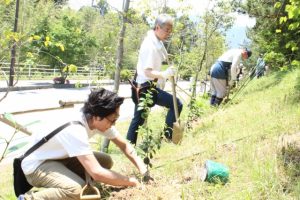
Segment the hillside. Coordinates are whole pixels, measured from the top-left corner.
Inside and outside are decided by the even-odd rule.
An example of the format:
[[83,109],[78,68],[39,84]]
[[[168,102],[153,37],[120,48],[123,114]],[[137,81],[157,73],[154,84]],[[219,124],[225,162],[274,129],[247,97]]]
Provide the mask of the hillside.
[[[299,132],[300,128],[300,69],[289,72],[281,72],[259,79],[254,79],[232,100],[231,104],[217,110],[209,110],[194,126],[194,130],[186,134],[183,142],[180,146],[164,143],[162,148],[154,157],[154,166],[150,173],[154,176],[154,183],[139,189],[127,189],[117,193],[114,199],[122,197],[126,199],[252,199],[300,199],[300,136]],[[207,159],[222,163],[229,167],[230,173],[229,182],[224,185],[207,183],[199,180],[199,169]]]
[[[279,72],[260,79],[253,79],[230,103],[218,109],[208,109],[194,125],[194,129],[186,133],[182,144],[178,146],[163,142],[162,147],[154,156],[151,174],[154,179],[150,184],[143,184],[137,188],[120,189],[104,186],[101,192],[103,199],[183,199],[272,199],[277,200],[300,199],[300,105],[300,69],[288,72]],[[208,160],[214,160],[227,166],[230,172],[229,180],[225,185],[203,182],[199,179],[200,168]],[[14,199],[11,177],[11,169],[2,169],[0,173],[0,195],[0,199]],[[123,173],[132,174],[136,171],[122,154],[111,145],[111,153],[115,162],[114,169]],[[157,125],[155,129],[160,129],[164,113],[157,113],[151,117],[151,123]],[[126,132],[129,121],[118,125],[122,133]]]

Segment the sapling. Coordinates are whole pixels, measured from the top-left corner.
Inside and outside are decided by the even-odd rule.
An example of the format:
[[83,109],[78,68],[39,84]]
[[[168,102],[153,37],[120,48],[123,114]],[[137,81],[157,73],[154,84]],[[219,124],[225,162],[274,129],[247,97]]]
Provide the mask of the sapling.
[[147,174],[143,177],[143,181],[147,182],[153,179],[151,178],[150,173],[150,169],[152,166],[152,162],[153,156],[156,152],[161,146],[161,139],[162,133],[161,133],[157,136],[153,136],[153,131],[148,125],[147,120],[151,110],[151,105],[153,105],[153,93],[157,91],[153,88],[149,88],[151,89],[148,89],[144,96],[140,98],[140,102],[138,105],[138,110],[143,110],[142,118],[146,120],[142,127],[141,125],[139,128],[139,133],[142,137],[142,141],[140,145],[139,143],[138,149],[138,153],[144,157],[143,161],[147,166]]

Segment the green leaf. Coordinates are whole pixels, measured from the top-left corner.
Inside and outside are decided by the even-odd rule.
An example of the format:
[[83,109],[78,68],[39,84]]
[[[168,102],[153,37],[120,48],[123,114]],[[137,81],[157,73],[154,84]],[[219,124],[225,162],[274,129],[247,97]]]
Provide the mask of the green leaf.
[[274,8],[280,8],[281,6],[281,2],[277,2],[274,4]]
[[291,49],[293,52],[298,50],[298,47],[292,47]]
[[8,113],[4,113],[4,117],[8,120],[14,123],[16,122],[12,114]]
[[150,163],[150,159],[147,157],[145,157],[144,160],[143,160],[146,165],[148,165]]
[[8,5],[13,1],[11,0],[5,0],[5,4]]
[[296,60],[293,60],[291,63],[292,67],[293,66],[299,67],[300,65],[300,61]]
[[22,142],[9,148],[7,152],[6,153],[6,154],[16,151],[16,150],[20,149],[25,146],[28,142]]
[[287,17],[285,16],[286,17],[281,17],[280,20],[280,24],[281,24],[287,21]]
[[289,30],[295,30],[299,28],[299,24],[300,24],[299,22],[294,22],[296,23],[291,23],[288,27]]
[[288,66],[285,65],[281,67],[280,70],[281,71],[287,71],[288,70]]

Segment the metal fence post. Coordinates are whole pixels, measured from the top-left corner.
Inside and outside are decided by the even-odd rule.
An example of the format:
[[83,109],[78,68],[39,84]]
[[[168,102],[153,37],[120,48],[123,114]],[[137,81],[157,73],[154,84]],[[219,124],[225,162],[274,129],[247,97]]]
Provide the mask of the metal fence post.
[[31,65],[29,65],[28,77],[30,81],[31,79]]

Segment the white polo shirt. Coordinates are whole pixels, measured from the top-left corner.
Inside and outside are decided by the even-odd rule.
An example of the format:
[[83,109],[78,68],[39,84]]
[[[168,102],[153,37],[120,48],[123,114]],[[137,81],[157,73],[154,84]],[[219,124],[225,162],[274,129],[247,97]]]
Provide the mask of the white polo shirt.
[[[93,130],[89,129],[89,127],[84,116],[79,114],[77,118],[74,116],[70,121],[80,121],[84,126],[78,124],[69,126],[64,129],[58,133],[52,138],[47,142],[28,156],[22,161],[22,167],[24,174],[28,174],[33,173],[36,168],[46,160],[55,160],[62,159],[70,157],[74,157],[82,155],[87,155],[94,154],[89,143],[89,138],[96,134],[100,134],[110,139],[116,138],[119,134],[115,127],[113,127],[104,132],[101,132],[95,129]],[[33,141],[31,146],[39,141],[43,137],[50,133],[50,132],[58,127],[52,127],[51,131],[41,134],[37,134],[33,135]],[[62,125],[68,121],[64,121],[66,122],[61,122],[61,126]]]
[[161,71],[161,67],[163,60],[164,62],[167,58],[167,52],[162,41],[159,40],[155,35],[154,30],[147,31],[147,35],[141,45],[139,52],[137,67],[137,76],[136,81],[141,84],[150,80],[153,80],[153,78],[150,78],[145,75],[144,70],[149,68],[157,71]]

